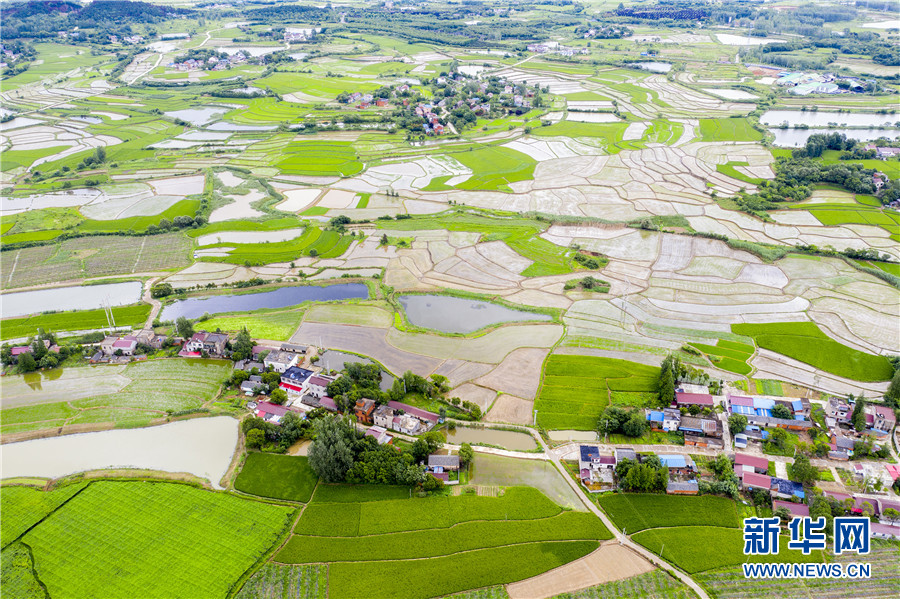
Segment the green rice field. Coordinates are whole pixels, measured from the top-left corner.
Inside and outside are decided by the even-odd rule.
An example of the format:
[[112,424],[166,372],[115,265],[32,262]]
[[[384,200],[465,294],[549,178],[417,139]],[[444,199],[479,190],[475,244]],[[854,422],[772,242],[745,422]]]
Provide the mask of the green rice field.
[[[48,332],[77,331],[106,328],[109,324],[104,309],[50,313],[27,317],[4,319],[0,328],[0,340],[28,337],[37,334],[37,329],[41,328]],[[146,321],[152,306],[145,304],[138,305],[113,307],[113,315],[118,326],[134,326],[141,327]]]
[[738,529],[741,525],[741,510],[735,502],[729,499],[707,495],[694,497],[685,496],[619,493],[603,495],[599,500],[601,508],[606,512],[616,525],[631,534],[645,529],[680,526],[714,526]]
[[541,386],[535,404],[539,426],[550,429],[596,430],[597,420],[604,409],[609,405],[611,392],[632,392],[655,393],[659,368],[621,360],[600,357],[553,354],[545,361]]
[[250,452],[234,483],[235,489],[242,492],[268,498],[302,502],[308,502],[316,485],[317,477],[309,465],[306,457]]
[[758,346],[785,355],[830,373],[850,379],[864,382],[889,380],[893,375],[893,368],[886,357],[865,353],[841,344],[827,336],[814,322],[796,323],[740,324],[732,324],[732,332],[753,338]]
[[102,589],[104,597],[135,597],[152,589],[155,596],[225,596],[243,572],[252,566],[283,534],[293,512],[290,508],[241,499],[180,484],[144,482],[94,482],[62,507],[49,515],[22,538],[33,552],[35,573],[53,597],[87,597]]
[[715,345],[693,343],[689,344],[704,353],[714,366],[736,374],[747,375],[752,372],[752,367],[747,363],[755,351],[753,346],[731,341],[719,339]]
[[746,118],[719,118],[717,119],[700,119],[700,124],[699,133],[702,141],[760,141],[763,137],[763,133],[753,128],[750,123]]

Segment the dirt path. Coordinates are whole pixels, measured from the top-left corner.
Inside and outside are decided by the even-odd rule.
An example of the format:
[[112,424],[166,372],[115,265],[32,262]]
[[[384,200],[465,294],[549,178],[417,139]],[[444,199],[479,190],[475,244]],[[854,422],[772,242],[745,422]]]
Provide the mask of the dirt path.
[[145,323],[144,329],[151,330],[154,321],[160,313],[162,306],[160,301],[151,297],[151,288],[159,279],[158,277],[149,279],[145,282],[142,300],[152,306],[151,310]]

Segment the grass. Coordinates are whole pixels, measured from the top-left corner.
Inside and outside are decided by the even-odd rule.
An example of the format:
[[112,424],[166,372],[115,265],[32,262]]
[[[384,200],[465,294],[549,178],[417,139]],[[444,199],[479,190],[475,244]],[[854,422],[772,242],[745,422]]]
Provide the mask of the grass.
[[332,230],[324,230],[310,226],[299,237],[285,241],[242,244],[225,242],[212,244],[202,247],[207,248],[229,247],[233,249],[225,256],[211,256],[203,257],[203,261],[239,264],[261,265],[279,262],[290,262],[301,256],[309,256],[314,250],[320,258],[333,258],[342,255],[355,238]]
[[289,508],[241,499],[180,484],[141,482],[95,482],[28,533],[23,540],[32,548],[36,572],[52,597],[91,597],[101,588],[105,597],[133,597],[152,591],[153,596],[225,596],[236,580],[266,552],[282,533],[293,511]]
[[303,502],[308,502],[316,486],[317,476],[310,467],[306,457],[281,455],[262,453],[249,453],[245,462],[234,483],[234,488],[245,493],[269,498]]
[[642,599],[688,599],[696,596],[691,590],[678,580],[663,570],[657,569],[635,576],[598,585],[581,590],[554,596],[553,599],[627,599],[640,597]]
[[333,485],[324,483],[317,485],[314,498],[316,502],[325,503],[354,503],[406,499],[411,497],[411,490],[407,487],[380,485]]
[[571,355],[551,355],[545,362],[541,386],[535,405],[539,425],[546,429],[594,430],[597,426],[597,421],[604,408],[609,405],[611,392],[634,392],[655,393],[658,368],[617,359]]
[[236,599],[274,599],[284,597],[291,599],[327,599],[327,570],[325,566],[317,565],[287,565],[267,563],[248,580],[236,595]]
[[827,336],[814,322],[796,323],[738,324],[732,325],[732,332],[754,338],[758,346],[787,356],[833,374],[857,381],[869,382],[890,380],[893,375],[893,368],[886,357],[865,353],[841,344]]
[[748,176],[734,168],[739,166],[744,167],[749,166],[749,163],[745,161],[730,161],[724,164],[717,164],[716,169],[719,173],[750,184],[760,185],[765,179]]
[[701,141],[707,142],[714,141],[758,141],[763,139],[763,133],[753,128],[750,123],[745,117],[735,118],[700,119],[700,125],[699,130]]
[[[0,328],[0,340],[28,337],[37,334],[38,328],[54,332],[99,329],[108,327],[107,317],[103,309],[50,313],[27,317],[4,319]],[[120,326],[140,326],[145,323],[152,307],[146,304],[137,304],[129,306],[113,307],[113,313],[116,324]]]
[[83,489],[85,485],[70,485],[51,491],[42,491],[32,487],[16,486],[5,486],[0,489],[0,510],[4,514],[0,525],[0,543],[4,548]]
[[13,150],[5,151],[0,162],[0,171],[4,172],[22,167],[29,167],[32,163],[40,158],[53,155],[64,150],[70,146],[67,145],[25,150]]
[[821,551],[815,551],[806,557],[799,551],[787,550],[788,537],[781,537],[778,555],[747,556],[743,554],[743,533],[741,529],[703,526],[682,526],[684,527],[664,528],[644,531],[632,536],[632,539],[663,558],[691,574],[728,566],[738,565],[745,562],[784,563],[823,562],[823,555]]
[[610,517],[616,525],[626,530],[628,534],[651,528],[681,526],[716,526],[730,528],[740,528],[741,518],[738,506],[734,501],[725,498],[710,496],[700,496],[694,497],[682,496],[620,493],[601,496],[599,500],[600,506]]
[[[112,54],[102,54],[95,57],[84,47],[47,43],[33,44],[37,54],[37,60],[31,63],[26,71],[2,81],[4,91],[12,91],[24,85],[41,81],[49,81],[55,76],[77,68],[88,69],[100,63],[113,59]],[[34,64],[39,60],[43,62],[40,64]]]

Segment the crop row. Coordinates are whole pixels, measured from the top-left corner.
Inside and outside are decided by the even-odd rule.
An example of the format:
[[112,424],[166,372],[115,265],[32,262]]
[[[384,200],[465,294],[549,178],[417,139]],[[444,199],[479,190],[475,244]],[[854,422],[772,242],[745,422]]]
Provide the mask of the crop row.
[[327,599],[327,570],[325,566],[313,565],[296,565],[292,566],[277,564],[267,563],[248,580],[236,595],[236,599]]
[[692,497],[665,495],[637,494],[621,494],[605,495],[600,498],[600,505],[616,525],[631,533],[650,528],[680,526],[715,526],[736,528],[741,525],[736,503],[732,500],[712,496]]
[[478,549],[524,543],[561,540],[599,540],[611,538],[611,534],[597,517],[586,512],[567,512],[548,518],[538,519],[463,523],[447,529],[436,529],[357,537],[329,537],[294,535],[276,557],[276,561],[284,563],[304,563],[412,559],[439,556]]

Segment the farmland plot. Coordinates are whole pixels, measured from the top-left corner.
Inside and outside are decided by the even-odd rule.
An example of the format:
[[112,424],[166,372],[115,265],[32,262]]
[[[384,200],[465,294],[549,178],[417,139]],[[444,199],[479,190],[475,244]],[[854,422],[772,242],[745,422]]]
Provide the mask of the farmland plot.
[[146,593],[153,596],[225,596],[238,577],[254,563],[281,535],[292,513],[292,509],[233,497],[178,484],[139,482],[96,482],[29,532],[23,539],[33,550],[36,572],[53,597],[88,597],[101,587],[105,597],[132,597]]
[[664,495],[636,494],[618,494],[600,497],[600,505],[617,525],[632,533],[645,529],[666,526],[693,526],[697,525],[736,528],[740,526],[740,514],[736,503],[731,500],[714,496],[688,497]]
[[254,452],[247,455],[247,459],[234,483],[235,489],[250,494],[277,499],[305,502],[309,501],[315,487],[317,478],[315,472],[310,468],[306,457],[280,455]]

